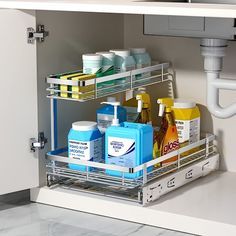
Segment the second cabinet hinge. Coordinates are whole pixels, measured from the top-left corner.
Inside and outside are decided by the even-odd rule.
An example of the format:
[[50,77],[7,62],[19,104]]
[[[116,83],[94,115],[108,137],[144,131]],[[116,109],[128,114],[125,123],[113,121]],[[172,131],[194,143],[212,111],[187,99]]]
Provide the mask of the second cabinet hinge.
[[47,138],[45,138],[44,133],[45,132],[40,132],[38,136],[38,140],[35,138],[31,138],[30,141],[30,148],[32,152],[35,152],[37,148],[38,149],[42,149],[44,148],[46,143],[47,143]]
[[49,33],[48,31],[45,31],[44,25],[38,25],[36,31],[35,29],[31,27],[27,28],[27,39],[28,43],[33,44],[35,40],[39,41],[40,42],[44,42],[45,38],[46,37],[50,34]]

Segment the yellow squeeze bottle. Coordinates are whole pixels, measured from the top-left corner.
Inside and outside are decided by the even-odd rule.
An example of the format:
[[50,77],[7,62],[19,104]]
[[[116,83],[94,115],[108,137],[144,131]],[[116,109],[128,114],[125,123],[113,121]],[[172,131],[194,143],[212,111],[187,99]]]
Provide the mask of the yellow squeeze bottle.
[[[194,101],[183,99],[175,99],[174,104],[172,108],[178,133],[179,143],[180,141],[180,147],[183,147],[187,145],[191,144],[200,140],[200,113],[199,109]],[[190,154],[197,150],[196,149],[192,149],[192,150],[182,153],[181,156],[185,156]]]
[[[160,105],[159,110],[159,114],[162,118],[161,127],[154,144],[153,154],[154,158],[157,158],[175,150],[179,149],[179,143],[177,130],[171,108],[173,105],[173,99],[169,98],[161,98],[156,101]],[[177,161],[177,156],[172,157],[167,160],[166,160],[161,163],[162,166],[168,165]],[[159,167],[158,163],[155,167]]]
[[151,103],[149,94],[145,93],[140,93],[136,95],[136,100],[138,101],[138,105],[137,110],[139,114],[136,121],[138,123],[148,124],[152,124],[151,115]]

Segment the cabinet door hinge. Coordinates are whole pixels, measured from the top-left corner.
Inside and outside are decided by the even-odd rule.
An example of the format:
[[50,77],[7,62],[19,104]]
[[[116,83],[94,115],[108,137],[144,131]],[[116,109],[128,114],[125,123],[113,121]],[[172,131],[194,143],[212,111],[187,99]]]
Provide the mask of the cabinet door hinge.
[[35,150],[38,149],[42,149],[44,148],[46,143],[47,143],[47,138],[45,138],[44,133],[45,132],[40,132],[38,136],[38,140],[35,138],[31,138],[30,141],[30,150],[33,152],[37,151]]
[[38,25],[37,28],[36,32],[35,29],[31,27],[27,28],[27,39],[28,43],[33,44],[36,39],[39,42],[44,42],[46,36],[47,37],[49,35],[49,31],[45,31],[44,25]]

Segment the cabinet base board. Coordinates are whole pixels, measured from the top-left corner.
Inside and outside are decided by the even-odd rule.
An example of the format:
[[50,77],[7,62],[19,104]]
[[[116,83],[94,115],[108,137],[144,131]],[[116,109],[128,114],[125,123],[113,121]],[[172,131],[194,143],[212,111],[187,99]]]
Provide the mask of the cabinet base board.
[[233,187],[236,180],[236,173],[223,172],[218,171],[203,178],[197,180],[170,193],[147,207],[144,207],[133,202],[129,202],[119,199],[113,199],[102,196],[97,196],[86,193],[65,189],[59,187],[52,189],[46,187],[31,189],[31,201],[60,207],[99,215],[155,226],[194,234],[211,236],[236,235],[236,206],[235,202],[236,188]]

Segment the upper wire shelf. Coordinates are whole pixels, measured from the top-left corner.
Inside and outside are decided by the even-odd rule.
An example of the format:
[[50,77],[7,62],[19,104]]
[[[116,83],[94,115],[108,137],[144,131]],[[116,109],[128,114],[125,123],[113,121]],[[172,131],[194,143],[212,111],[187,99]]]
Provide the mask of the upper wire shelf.
[[[60,74],[56,74],[48,76],[46,80],[49,86],[46,90],[50,93],[46,96],[49,98],[67,100],[82,102],[96,99],[123,92],[145,86],[149,86],[154,84],[161,83],[167,81],[172,81],[172,78],[170,78],[170,74],[167,69],[170,67],[170,63],[162,63],[151,66],[111,75],[97,78],[86,79],[82,80],[64,80],[60,79],[60,75],[64,75],[68,73]],[[74,87],[81,88],[80,91],[71,90],[72,85]],[[61,90],[61,86],[67,87],[67,90]],[[62,91],[66,95],[65,97],[61,96]],[[121,79],[124,79],[121,84],[120,81]],[[76,98],[71,98],[75,95]],[[113,83],[106,83],[108,82],[115,82]]]

